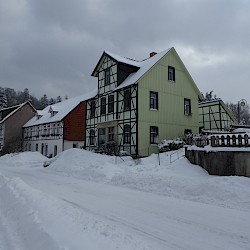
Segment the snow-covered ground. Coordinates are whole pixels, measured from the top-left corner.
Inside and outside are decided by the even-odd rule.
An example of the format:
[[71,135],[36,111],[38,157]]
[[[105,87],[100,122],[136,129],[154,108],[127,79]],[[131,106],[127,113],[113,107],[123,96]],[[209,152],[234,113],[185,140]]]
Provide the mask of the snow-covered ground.
[[169,152],[160,154],[137,160],[133,160],[129,157],[122,158],[96,154],[87,151],[76,149],[71,149],[60,154],[56,159],[52,160],[49,167],[43,169],[43,162],[49,160],[38,153],[28,152],[0,157],[0,250],[41,250],[62,249],[66,250],[99,249],[122,249],[126,250],[137,249],[195,249],[200,250],[205,249],[250,249],[250,179],[243,177],[221,177],[208,175],[206,171],[199,167],[191,164],[183,157],[177,159],[177,155],[181,156],[184,152]]

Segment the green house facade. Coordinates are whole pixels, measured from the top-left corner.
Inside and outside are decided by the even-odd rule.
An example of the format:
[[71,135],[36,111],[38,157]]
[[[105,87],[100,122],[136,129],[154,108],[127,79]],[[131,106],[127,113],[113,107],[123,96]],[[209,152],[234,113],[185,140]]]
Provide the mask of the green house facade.
[[142,61],[138,61],[118,56],[108,52],[103,53],[92,74],[98,81],[98,94],[87,102],[86,131],[86,149],[90,150],[94,150],[110,143],[114,145],[118,151],[124,151],[134,156],[146,156],[157,151],[157,143],[164,139],[183,138],[186,132],[198,133],[199,129],[198,112],[198,103],[202,98],[200,92],[174,48],[172,48],[159,53],[151,53],[149,58]]

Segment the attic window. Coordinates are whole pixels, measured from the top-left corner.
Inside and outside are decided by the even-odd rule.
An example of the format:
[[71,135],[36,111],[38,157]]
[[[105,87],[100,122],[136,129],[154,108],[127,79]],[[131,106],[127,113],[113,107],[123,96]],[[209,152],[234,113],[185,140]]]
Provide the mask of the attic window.
[[36,117],[37,121],[38,120],[43,116],[38,114],[37,114]]
[[107,68],[107,70],[106,68],[104,72],[105,76],[105,85],[111,84],[110,83],[110,68]]
[[51,111],[50,114],[51,112],[51,117],[55,116],[58,112],[59,111]]
[[175,83],[175,68],[171,66],[168,66],[168,81],[174,81]]

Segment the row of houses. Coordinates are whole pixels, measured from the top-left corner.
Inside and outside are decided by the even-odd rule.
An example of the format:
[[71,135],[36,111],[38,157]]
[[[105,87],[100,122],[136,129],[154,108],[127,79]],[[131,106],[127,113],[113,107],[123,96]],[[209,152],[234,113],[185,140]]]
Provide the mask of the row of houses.
[[[62,151],[71,148],[84,148],[92,151],[125,152],[133,156],[146,156],[157,150],[156,144],[163,139],[182,138],[189,133],[198,133],[202,128],[222,130],[236,121],[221,99],[204,101],[200,91],[174,48],[171,48],[160,53],[151,52],[147,59],[140,61],[119,56],[106,51],[102,54],[91,75],[97,79],[97,88],[91,92],[47,107],[43,110],[36,111],[29,102],[13,108],[12,114],[4,115],[4,110],[0,111],[3,116],[0,122],[0,134],[4,134],[9,130],[18,130],[13,127],[11,122],[7,124],[7,117],[21,115],[22,119],[16,118],[19,129],[14,138],[22,139],[23,150],[38,151],[44,155],[53,157]],[[3,150],[8,143],[6,135],[0,142]],[[29,107],[28,111],[23,107]]]

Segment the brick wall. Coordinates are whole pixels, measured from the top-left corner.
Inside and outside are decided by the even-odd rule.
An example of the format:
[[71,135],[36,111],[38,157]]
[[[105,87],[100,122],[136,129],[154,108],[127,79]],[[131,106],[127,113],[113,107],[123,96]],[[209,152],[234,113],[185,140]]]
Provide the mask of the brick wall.
[[64,140],[73,141],[85,141],[85,134],[86,124],[85,120],[86,114],[86,102],[82,102],[64,118]]

